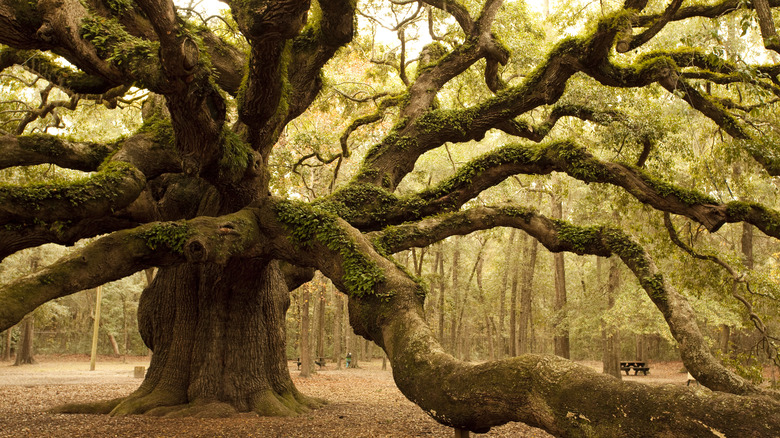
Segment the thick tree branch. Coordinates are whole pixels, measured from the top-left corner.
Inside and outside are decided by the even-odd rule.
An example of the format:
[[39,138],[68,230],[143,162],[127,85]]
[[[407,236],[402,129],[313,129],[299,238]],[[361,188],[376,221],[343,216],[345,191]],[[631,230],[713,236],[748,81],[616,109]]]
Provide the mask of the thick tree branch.
[[190,221],[154,223],[146,224],[131,230],[118,231],[95,241],[39,271],[4,286],[0,292],[0,299],[4,304],[0,310],[0,330],[5,330],[17,323],[27,314],[45,302],[119,279],[150,267],[168,266],[188,262],[225,264],[233,256],[260,257],[264,251],[263,239],[258,230],[252,210],[243,210],[237,213],[220,217],[201,217]]
[[55,136],[42,134],[18,137],[10,135],[0,135],[0,169],[16,166],[25,166],[41,164],[54,164],[61,167],[85,171],[94,171],[112,153],[118,149],[118,144],[103,145],[68,141]]
[[[391,190],[411,171],[420,155],[447,142],[462,142],[482,139],[487,131],[539,106],[553,103],[560,98],[570,77],[578,70],[592,69],[607,57],[619,28],[616,24],[628,20],[627,14],[619,13],[603,18],[593,33],[583,38],[570,38],[560,43],[548,54],[547,59],[519,85],[506,90],[494,97],[474,107],[459,111],[430,109],[436,92],[451,76],[487,54],[484,50],[465,49],[461,46],[441,59],[434,67],[422,73],[417,80],[409,89],[409,103],[401,113],[402,119],[390,135],[368,153],[362,171],[354,181],[361,183],[370,183]],[[482,48],[481,44],[473,43],[477,47]]]
[[[350,295],[350,322],[358,333],[373,340],[384,348],[392,362],[396,383],[405,395],[442,423],[481,432],[509,421],[520,421],[543,428],[560,436],[580,436],[583,422],[590,423],[594,433],[620,430],[620,436],[633,436],[655,423],[666,430],[686,430],[694,432],[711,428],[727,433],[738,433],[743,423],[723,419],[723,415],[741,408],[747,399],[765,415],[780,411],[780,403],[770,398],[756,395],[765,393],[773,397],[774,393],[756,388],[722,367],[710,354],[707,345],[695,324],[692,309],[664,280],[645,251],[618,230],[604,227],[577,227],[561,221],[550,221],[532,212],[516,209],[509,214],[499,208],[494,218],[550,235],[547,241],[562,241],[581,252],[616,253],[636,275],[640,283],[667,320],[680,345],[685,366],[703,383],[718,390],[756,396],[748,399],[725,395],[703,397],[684,387],[667,388],[638,386],[582,369],[568,361],[552,366],[542,364],[552,359],[529,356],[475,366],[457,361],[444,352],[424,321],[420,287],[390,261],[378,254],[359,232],[336,218],[302,205],[284,203],[260,210],[261,223],[272,234],[278,236],[274,241],[275,255],[299,265],[316,267],[334,281],[335,285]],[[657,416],[680,399],[686,400],[675,413],[680,423],[652,422],[651,417]],[[432,230],[445,230],[440,224],[415,231],[412,235],[421,236]],[[362,272],[367,275],[359,288],[347,281]],[[319,231],[303,229],[312,219],[323,225]],[[778,425],[768,424],[757,436],[768,436]],[[532,368],[546,377],[539,381],[527,374]],[[485,395],[476,407],[472,399],[475,390]],[[586,386],[587,397],[568,404]],[[616,411],[631,413],[625,417],[612,415]],[[707,409],[700,411],[691,408],[704,404]],[[462,217],[464,224],[474,217]]]
[[6,224],[13,223],[21,224],[36,220],[48,223],[106,216],[125,207],[135,200],[146,185],[146,179],[139,170],[125,163],[114,162],[106,165],[100,171],[85,179],[64,184],[33,184],[26,186],[12,186],[0,187],[0,223]]
[[[681,8],[675,13],[671,21],[679,21],[695,17],[717,18],[736,11],[741,7],[750,7],[750,5],[746,5],[739,0],[727,0],[709,5],[698,5]],[[648,27],[659,19],[661,15],[647,15],[638,17],[633,20],[633,25],[640,27]],[[776,7],[780,6],[780,1],[776,0],[769,0],[769,7]]]

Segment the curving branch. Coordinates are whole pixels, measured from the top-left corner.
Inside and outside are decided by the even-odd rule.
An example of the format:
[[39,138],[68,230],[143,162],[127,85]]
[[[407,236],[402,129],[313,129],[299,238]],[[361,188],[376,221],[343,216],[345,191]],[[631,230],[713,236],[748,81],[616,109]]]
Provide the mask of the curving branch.
[[433,109],[432,105],[436,92],[454,75],[460,74],[465,67],[488,55],[486,46],[473,41],[468,47],[460,46],[442,58],[428,70],[423,71],[409,89],[409,101],[400,113],[401,119],[389,136],[367,154],[362,171],[355,179],[355,183],[369,183],[391,190],[411,171],[420,155],[448,142],[463,142],[482,139],[487,131],[498,125],[505,126],[515,117],[543,105],[553,103],[560,98],[570,77],[579,70],[589,69],[607,57],[620,28],[617,24],[625,22],[628,18],[623,12],[602,19],[593,33],[585,37],[567,39],[558,44],[548,55],[547,59],[519,85],[510,88],[474,107],[463,110],[447,110]]
[[644,31],[640,34],[632,37],[627,40],[622,40],[616,44],[616,51],[622,53],[638,48],[647,42],[660,32],[672,19],[683,3],[683,0],[672,0],[660,17],[659,17]]
[[[741,7],[746,7],[750,8],[751,4],[746,4],[740,0],[725,0],[718,3],[706,5],[698,5],[681,8],[674,14],[670,21],[679,21],[694,17],[717,18],[737,11]],[[648,27],[659,19],[661,15],[646,15],[637,17],[632,21],[632,25],[640,27]],[[776,0],[768,0],[769,7],[776,7],[780,6],[780,1]]]
[[611,110],[598,110],[584,106],[568,104],[560,104],[554,106],[548,115],[546,120],[534,126],[530,126],[527,122],[515,120],[510,120],[499,124],[495,127],[501,130],[508,134],[519,137],[528,139],[538,143],[544,140],[552,129],[562,117],[575,117],[579,119],[592,122],[603,125],[615,122],[628,122],[628,118],[623,114],[617,111]]
[[[421,287],[395,265],[380,254],[360,232],[334,217],[301,204],[287,204],[264,207],[258,213],[265,231],[273,235],[274,256],[318,269],[350,296],[350,321],[356,332],[374,341],[386,351],[391,361],[396,384],[406,396],[443,424],[479,432],[510,421],[521,421],[544,429],[559,436],[581,436],[583,424],[590,424],[595,435],[620,427],[622,436],[630,436],[650,424],[657,424],[664,430],[686,430],[693,434],[708,428],[739,435],[743,423],[722,418],[747,400],[766,414],[780,411],[776,392],[755,387],[727,370],[710,355],[707,344],[695,324],[691,306],[667,284],[645,251],[620,231],[606,227],[578,227],[562,221],[551,221],[531,211],[514,207],[474,209],[427,220],[405,240],[400,227],[374,236],[376,241],[395,242],[397,249],[412,244],[419,237],[434,231],[439,239],[452,234],[446,225],[472,223],[472,230],[501,223],[528,230],[558,250],[567,246],[581,253],[617,254],[635,274],[642,286],[665,317],[679,343],[685,365],[709,388],[756,397],[746,399],[723,394],[703,397],[684,387],[665,388],[626,383],[563,360],[531,355],[478,365],[460,362],[445,353],[424,320]],[[662,412],[681,398],[686,399],[686,406],[706,404],[704,412],[688,408],[666,421],[652,422],[651,417],[667,418]],[[348,283],[348,279],[362,272],[367,275],[360,289]],[[763,423],[767,429],[755,432],[760,436],[768,436],[779,425]],[[324,227],[318,231],[301,228],[313,219]],[[409,231],[415,225],[409,224],[402,229]],[[616,410],[627,416],[613,416]]]
[[96,218],[106,216],[127,206],[136,199],[146,185],[146,178],[138,169],[126,163],[112,162],[102,167],[100,171],[87,178],[63,184],[51,184],[41,183],[24,186],[10,186],[0,187],[0,223],[26,223],[36,221],[50,223],[59,221],[63,222],[88,218]]
[[54,164],[61,167],[84,171],[94,171],[109,155],[118,150],[118,144],[103,145],[65,140],[59,137],[45,134],[26,136],[0,135],[0,169],[16,166],[26,166],[42,164]]
[[236,213],[220,217],[200,217],[190,221],[149,223],[130,230],[121,230],[90,243],[37,272],[5,285],[0,292],[0,297],[5,305],[0,310],[0,330],[4,330],[18,323],[26,314],[48,301],[123,278],[143,269],[185,263],[206,263],[225,264],[233,256],[256,257],[263,255],[265,246],[256,224],[254,213],[250,210],[243,210]]
[[780,347],[774,342],[778,339],[768,334],[768,329],[762,318],[755,312],[752,304],[738,292],[738,285],[744,282],[746,287],[750,292],[750,285],[745,274],[738,272],[727,263],[720,258],[712,254],[700,254],[680,239],[674,227],[669,213],[664,213],[664,224],[669,236],[673,243],[694,258],[715,263],[728,272],[732,279],[731,295],[742,304],[746,311],[749,318],[761,335],[764,348],[766,354],[776,365],[780,366]]

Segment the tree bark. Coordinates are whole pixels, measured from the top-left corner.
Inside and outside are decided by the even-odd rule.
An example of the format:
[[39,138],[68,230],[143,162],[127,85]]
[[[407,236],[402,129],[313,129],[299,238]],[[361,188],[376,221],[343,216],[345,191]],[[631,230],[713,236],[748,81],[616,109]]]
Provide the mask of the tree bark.
[[2,360],[5,361],[9,361],[11,358],[11,348],[12,328],[10,328],[3,333],[3,342],[4,346]]
[[300,288],[300,309],[301,313],[300,338],[300,363],[301,361],[300,374],[301,377],[309,377],[312,372],[312,363],[310,337],[310,306],[311,294],[310,289],[313,283],[307,283]]
[[33,349],[34,333],[34,318],[32,314],[28,314],[21,323],[22,331],[20,340],[17,348],[14,366],[37,363],[35,362]]
[[535,239],[531,239],[524,255],[524,268],[522,274],[521,305],[520,314],[518,344],[518,353],[523,354],[531,352],[533,338],[530,333],[532,310],[532,292],[536,261],[538,250],[538,241]]
[[109,340],[110,344],[111,344],[114,357],[119,357],[121,356],[118,344],[113,334],[109,333],[107,333]]
[[85,405],[68,405],[57,408],[58,412],[76,412],[111,413],[115,415],[142,414],[165,416],[227,416],[239,412],[255,412],[262,415],[286,416],[304,412],[320,403],[299,393],[293,384],[288,371],[285,349],[285,313],[290,304],[288,291],[276,262],[237,259],[223,267],[210,264],[193,265],[189,264],[160,269],[152,284],[143,292],[138,309],[139,326],[143,340],[154,352],[145,380],[134,393],[123,399]]
[[461,308],[460,297],[461,294],[459,277],[460,273],[460,240],[456,239],[454,244],[452,266],[452,284],[453,304],[451,316],[450,335],[450,350],[454,357],[459,357],[459,344],[458,333],[460,328],[459,325],[459,317]]
[[[619,326],[612,321],[602,319],[602,336],[603,344],[602,357],[603,373],[622,379],[620,364],[620,347]],[[606,288],[607,302],[607,313],[614,307],[616,297],[620,287],[620,280],[619,261],[617,257],[610,258],[609,275]],[[601,263],[602,258],[598,258],[599,266]]]
[[[555,293],[554,306],[555,316],[553,320],[554,340],[554,353],[559,356],[566,358],[570,358],[570,346],[568,324],[567,309],[566,305],[567,301],[564,255],[563,253],[553,253],[554,281]],[[562,201],[554,197],[552,201],[553,219],[563,219],[562,210]]]
[[316,335],[317,333],[316,356],[317,360],[323,360],[325,357],[325,309],[326,299],[324,285],[318,284],[315,290],[316,306]]
[[[510,295],[509,324],[509,353],[510,357],[514,357],[518,355],[517,324],[518,285],[520,277],[520,259],[514,254],[512,266],[513,266],[512,283]],[[524,248],[528,240],[528,235],[525,234],[520,238],[519,247]]]
[[332,359],[337,369],[342,369],[343,351],[343,301],[342,297],[335,289],[331,283],[329,283],[329,289],[333,298],[334,311],[333,324],[333,352]]
[[438,264],[434,268],[438,270],[439,284],[439,302],[438,325],[438,339],[443,345],[445,342],[445,295],[446,284],[444,268],[444,262],[443,245],[439,244],[438,247],[437,254]]
[[502,273],[502,279],[499,291],[499,309],[497,334],[499,338],[498,346],[499,356],[500,359],[510,352],[509,351],[506,338],[504,334],[506,310],[506,295],[510,270],[512,273],[513,259],[511,256],[513,249],[516,229],[512,228],[510,232],[509,240],[505,248],[504,255],[504,269]]

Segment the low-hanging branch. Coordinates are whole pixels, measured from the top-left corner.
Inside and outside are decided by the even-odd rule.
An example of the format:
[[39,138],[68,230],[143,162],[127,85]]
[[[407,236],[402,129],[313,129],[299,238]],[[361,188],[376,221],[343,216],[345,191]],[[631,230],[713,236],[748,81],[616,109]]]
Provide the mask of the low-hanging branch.
[[94,171],[112,153],[118,149],[119,144],[100,144],[70,141],[56,136],[44,134],[25,136],[0,135],[0,168],[4,169],[16,166],[28,166],[42,164],[53,164],[65,168],[84,171]]
[[[562,95],[568,81],[577,71],[589,69],[607,57],[620,26],[615,25],[626,20],[626,15],[613,14],[600,20],[595,31],[585,37],[564,39],[548,54],[547,59],[526,77],[525,81],[473,107],[461,110],[435,109],[433,105],[436,92],[452,77],[459,74],[478,60],[488,56],[486,48],[475,42],[457,47],[419,75],[418,79],[409,87],[409,101],[400,114],[401,120],[384,140],[367,154],[361,173],[356,178],[356,182],[369,183],[392,190],[412,170],[419,156],[448,142],[464,142],[482,139],[486,132],[538,107],[556,102]],[[656,81],[657,77],[643,79],[648,83]],[[650,77],[658,72],[646,72]]]
[[[689,370],[710,388],[752,397],[742,398],[720,393],[704,397],[686,387],[653,387],[620,381],[561,359],[530,355],[478,365],[460,362],[445,353],[424,320],[420,286],[397,266],[382,255],[382,244],[371,245],[360,232],[334,217],[302,205],[285,203],[261,209],[258,214],[265,230],[276,236],[272,241],[273,256],[319,270],[350,296],[350,320],[357,333],[374,341],[386,351],[392,363],[395,381],[404,394],[438,421],[455,427],[483,432],[491,427],[511,421],[520,421],[543,428],[559,436],[579,436],[584,423],[596,434],[619,426],[626,435],[655,423],[665,430],[687,431],[694,434],[713,429],[729,434],[742,434],[741,422],[726,419],[733,406],[749,403],[764,415],[777,416],[780,406],[773,391],[758,388],[724,368],[709,352],[707,344],[695,324],[695,318],[689,304],[667,284],[645,251],[619,230],[608,227],[580,227],[561,221],[552,221],[530,211],[516,208],[510,213],[503,209],[460,212],[426,220],[426,226],[409,234],[415,237],[405,242],[396,228],[393,239],[376,233],[374,241],[394,242],[397,249],[410,245],[414,239],[437,232],[434,239],[452,235],[452,224],[472,225],[472,230],[482,226],[492,227],[503,221],[535,233],[548,242],[561,242],[581,253],[617,254],[635,274],[642,286],[665,317],[680,345],[683,359]],[[673,404],[685,399],[684,419],[654,422],[650,418],[666,418],[662,412]],[[371,275],[370,289],[358,289],[345,283],[348,277],[359,278],[363,270]],[[475,391],[492,394],[476,406],[467,394]],[[766,436],[779,425],[769,422],[758,436]],[[317,230],[308,229],[306,225],[312,221],[323,225]],[[481,214],[494,216],[473,222]],[[657,402],[647,406],[648,394]],[[689,405],[704,406],[704,410],[691,409]],[[628,416],[613,416],[616,410]]]
[[667,211],[664,215],[664,224],[671,241],[677,246],[696,259],[708,261],[718,265],[729,273],[732,279],[731,295],[742,304],[746,311],[749,318],[761,335],[765,351],[768,357],[778,366],[780,366],[780,347],[776,344],[777,338],[772,336],[768,333],[768,329],[762,318],[755,312],[752,304],[738,292],[739,284],[744,283],[746,288],[750,291],[750,284],[745,274],[739,272],[726,262],[716,255],[710,254],[700,254],[680,239],[674,226],[671,220],[670,214]]
[[118,231],[96,240],[38,271],[4,286],[0,292],[0,299],[5,304],[0,310],[0,332],[18,323],[24,316],[45,302],[123,278],[144,269],[184,263],[206,263],[225,264],[233,257],[260,257],[266,250],[263,239],[258,229],[254,214],[251,210],[242,210],[236,213],[219,217],[200,217],[189,221],[171,222],[154,222],[131,229]]
[[58,221],[76,221],[86,218],[96,218],[108,216],[112,213],[125,207],[135,200],[145,187],[146,179],[140,171],[127,163],[113,162],[104,165],[101,170],[86,178],[66,183],[37,183],[24,186],[0,186],[0,224],[40,221],[50,223]]
[[348,185],[319,203],[340,212],[351,225],[367,231],[376,230],[386,225],[395,225],[448,211],[456,210],[483,191],[516,174],[542,175],[557,171],[586,183],[607,183],[622,188],[639,201],[658,210],[685,216],[702,224],[712,233],[726,223],[745,222],[754,225],[767,235],[780,238],[780,212],[757,203],[739,202],[721,203],[711,197],[693,190],[681,188],[652,176],[640,168],[627,164],[600,160],[581,147],[569,141],[540,145],[509,144],[473,160],[464,166],[454,175],[436,186],[414,195],[399,198],[385,191],[365,185]]
[[[709,352],[708,345],[696,324],[695,313],[686,299],[675,291],[666,281],[647,252],[622,231],[608,226],[581,227],[559,220],[551,220],[530,209],[508,205],[498,207],[477,207],[383,230],[369,235],[378,249],[389,254],[415,246],[426,246],[453,235],[461,235],[498,226],[511,227],[521,229],[536,239],[552,252],[569,252],[607,257],[616,254],[634,274],[646,293],[663,315],[680,347],[682,358],[688,370],[709,388],[738,394],[755,394],[763,391],[726,369]],[[780,398],[776,392],[768,391],[771,396]]]

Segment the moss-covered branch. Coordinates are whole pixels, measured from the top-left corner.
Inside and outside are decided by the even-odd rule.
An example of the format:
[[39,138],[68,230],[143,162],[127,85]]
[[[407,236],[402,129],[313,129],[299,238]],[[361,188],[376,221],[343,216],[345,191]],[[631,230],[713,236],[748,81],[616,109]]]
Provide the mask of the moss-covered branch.
[[487,131],[497,126],[506,125],[517,116],[540,106],[556,102],[561,96],[569,79],[577,71],[599,63],[608,56],[616,35],[630,17],[629,12],[618,12],[600,20],[593,31],[583,37],[565,39],[547,54],[547,58],[518,85],[507,89],[476,106],[461,110],[433,109],[433,100],[437,91],[450,79],[486,55],[486,48],[470,40],[441,58],[437,63],[425,70],[409,88],[408,103],[403,107],[400,120],[391,132],[381,143],[370,150],[356,182],[369,183],[391,190],[411,171],[420,155],[447,142],[462,142],[482,139]]
[[512,144],[497,149],[471,161],[450,178],[431,188],[417,194],[399,198],[388,191],[370,184],[352,183],[317,203],[323,208],[336,213],[356,227],[364,231],[377,230],[386,225],[397,225],[407,221],[414,221],[443,212],[456,210],[483,191],[516,174],[548,174],[555,171],[564,172],[573,178],[588,183],[604,183],[623,188],[639,201],[658,210],[685,216],[700,223],[712,232],[717,231],[723,224],[744,221],[752,224],[768,235],[780,239],[780,213],[761,204],[741,202],[721,203],[706,194],[676,186],[631,165],[600,160],[573,142],[556,142],[543,145]]
[[98,167],[107,157],[118,149],[119,144],[104,144],[76,142],[45,134],[22,136],[0,135],[0,168],[7,168],[17,166],[25,166],[41,164],[54,164],[61,167],[84,171],[95,171]]
[[0,290],[0,331],[13,326],[26,314],[48,301],[119,279],[144,269],[155,266],[166,266],[188,262],[226,264],[231,257],[262,257],[267,249],[257,227],[253,210],[243,210],[236,213],[220,217],[203,217],[181,222],[156,222],[143,225],[133,229],[117,231],[88,244],[35,273],[3,286]]
[[149,224],[133,230],[119,231],[95,241],[37,272],[3,286],[0,292],[0,326],[5,329],[13,326],[27,314],[45,302],[125,277],[146,268],[184,261],[184,257],[165,247],[152,248],[148,243],[157,224]]
[[24,186],[0,186],[0,223],[6,224],[11,223],[31,222],[35,220],[46,222],[77,220],[90,217],[96,218],[109,215],[114,211],[124,208],[137,198],[145,186],[146,180],[141,171],[126,163],[112,162],[103,166],[100,171],[85,179],[60,183],[35,183]]
[[[708,429],[738,435],[746,430],[761,436],[770,436],[780,425],[766,421],[768,415],[776,416],[780,407],[772,392],[758,389],[725,369],[711,356],[688,303],[670,287],[644,250],[619,230],[607,227],[580,227],[561,221],[549,220],[532,211],[515,208],[478,209],[429,219],[415,226],[410,224],[374,235],[377,248],[391,250],[414,244],[427,244],[446,235],[505,224],[529,231],[552,249],[604,255],[617,254],[635,274],[642,286],[667,319],[674,335],[680,344],[686,366],[703,383],[718,390],[747,395],[743,397],[719,393],[707,394],[683,387],[668,388],[626,383],[563,360],[530,355],[508,360],[475,365],[460,362],[445,353],[424,321],[420,287],[404,272],[374,249],[361,234],[344,222],[313,211],[308,207],[276,205],[259,213],[263,218],[260,223],[275,230],[274,255],[304,266],[316,267],[346,291],[344,277],[347,273],[342,243],[348,241],[349,252],[359,254],[382,272],[382,281],[366,281],[373,293],[350,293],[350,320],[357,333],[372,339],[385,349],[392,363],[395,380],[402,392],[439,422],[479,432],[510,421],[520,421],[543,428],[559,436],[583,436],[586,431],[598,435],[607,430],[618,436],[655,435],[682,430],[694,435]],[[746,402],[762,413],[748,419],[737,413]],[[739,415],[743,422],[724,419],[731,415]],[[675,412],[673,418],[663,412]]]

